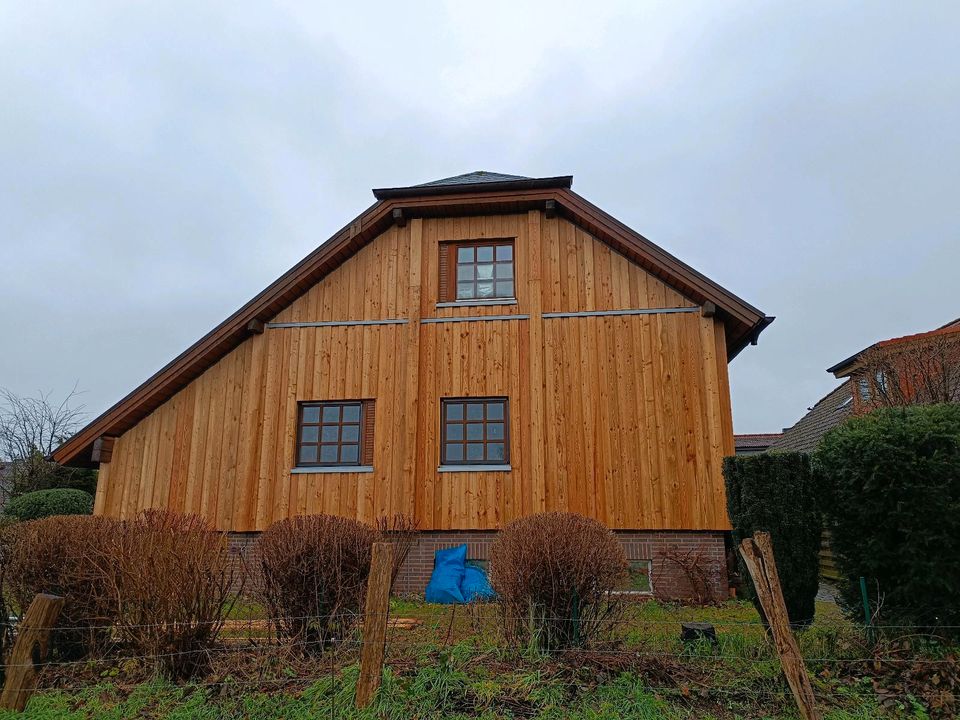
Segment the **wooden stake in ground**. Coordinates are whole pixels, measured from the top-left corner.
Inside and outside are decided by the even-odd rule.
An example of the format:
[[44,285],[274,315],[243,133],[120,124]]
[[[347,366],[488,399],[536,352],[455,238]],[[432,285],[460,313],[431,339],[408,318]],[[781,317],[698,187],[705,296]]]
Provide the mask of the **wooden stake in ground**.
[[393,558],[393,545],[389,543],[374,543],[372,552],[371,567],[367,589],[362,637],[360,672],[356,688],[355,703],[357,708],[363,708],[369,705],[381,683],[388,618]]
[[49,651],[49,638],[64,603],[64,598],[52,595],[37,594],[31,603],[18,628],[15,642],[7,664],[5,681],[0,700],[0,708],[22,712],[35,689],[38,674],[37,667],[46,661]]
[[821,720],[815,706],[815,698],[802,656],[791,628],[774,558],[772,544],[769,533],[757,531],[752,539],[744,539],[741,543],[740,550],[754,583],[760,602],[768,621],[783,670],[803,720]]

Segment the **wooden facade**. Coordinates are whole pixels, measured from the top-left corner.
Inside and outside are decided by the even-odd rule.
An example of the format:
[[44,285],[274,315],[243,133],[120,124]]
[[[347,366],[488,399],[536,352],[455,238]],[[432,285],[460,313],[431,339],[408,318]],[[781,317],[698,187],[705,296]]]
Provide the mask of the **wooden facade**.
[[[200,513],[224,530],[260,531],[274,521],[294,514],[327,512],[370,521],[382,514],[403,513],[415,516],[424,530],[497,528],[515,517],[543,510],[575,510],[619,529],[728,530],[720,460],[734,451],[724,321],[565,217],[535,209],[509,214],[416,218],[389,227],[268,320],[262,332],[255,332],[114,440],[109,462],[101,462],[95,512],[124,518],[150,506]],[[298,401],[373,399],[376,405],[373,472],[294,472]],[[504,395],[510,402],[510,471],[438,472],[441,398]],[[441,241],[515,238],[516,303],[438,308],[438,260]],[[582,315],[608,311],[650,311],[642,313]]]

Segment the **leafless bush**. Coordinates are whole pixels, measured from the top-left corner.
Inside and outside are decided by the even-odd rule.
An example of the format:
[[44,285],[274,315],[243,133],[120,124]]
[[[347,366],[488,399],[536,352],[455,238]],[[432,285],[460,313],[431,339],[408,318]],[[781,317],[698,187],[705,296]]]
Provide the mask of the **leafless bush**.
[[[4,658],[12,640],[12,626],[10,620],[10,610],[6,593],[8,569],[12,559],[15,521],[0,517],[0,658]],[[0,683],[5,679],[5,668],[0,668]]]
[[628,565],[623,549],[611,531],[599,522],[576,514],[554,512],[535,515],[513,521],[500,532],[492,544],[490,562],[492,584],[500,599],[507,640],[529,643],[545,649],[583,647],[611,637],[622,610],[622,601],[614,591],[627,579]]
[[208,661],[207,651],[216,641],[236,597],[233,593],[236,567],[230,558],[226,534],[214,531],[201,517],[160,510],[147,510],[133,520],[118,523],[110,545],[97,549],[98,560],[110,576],[118,610],[116,629],[118,636],[139,654],[152,658],[156,670],[172,678],[187,678],[204,669]]
[[331,642],[343,639],[360,614],[371,563],[372,545],[377,535],[373,528],[355,520],[321,514],[284,519],[275,523],[263,533],[259,541],[257,556],[262,584],[257,593],[272,617],[278,634],[309,650],[321,649]]
[[37,592],[63,596],[66,600],[58,621],[59,630],[54,634],[52,646],[60,654],[73,657],[95,650],[102,650],[110,638],[109,627],[117,615],[117,597],[112,591],[110,567],[98,562],[91,548],[111,547],[117,526],[115,521],[93,516],[56,516],[11,526],[10,562],[6,572],[9,591],[20,612],[24,612]]
[[382,516],[377,518],[376,525],[379,540],[393,544],[393,563],[391,575],[391,587],[392,587],[403,563],[418,538],[418,523],[414,518],[401,514],[396,514],[392,516]]
[[686,549],[682,549],[675,545],[670,545],[663,552],[661,556],[661,565],[669,563],[675,565],[686,579],[689,589],[688,599],[695,605],[704,605],[713,604],[718,601],[710,583],[710,575],[711,567],[716,564],[705,557],[703,549],[694,547]]

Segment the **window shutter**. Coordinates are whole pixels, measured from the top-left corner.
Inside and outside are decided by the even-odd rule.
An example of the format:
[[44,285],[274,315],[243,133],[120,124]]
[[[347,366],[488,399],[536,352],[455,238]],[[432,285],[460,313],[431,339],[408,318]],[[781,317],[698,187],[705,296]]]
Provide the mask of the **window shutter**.
[[453,297],[450,276],[450,258],[452,245],[448,243],[440,245],[439,254],[439,301],[444,302],[452,301]]
[[361,457],[361,465],[372,466],[374,459],[374,437],[375,415],[375,400],[364,400],[362,404]]

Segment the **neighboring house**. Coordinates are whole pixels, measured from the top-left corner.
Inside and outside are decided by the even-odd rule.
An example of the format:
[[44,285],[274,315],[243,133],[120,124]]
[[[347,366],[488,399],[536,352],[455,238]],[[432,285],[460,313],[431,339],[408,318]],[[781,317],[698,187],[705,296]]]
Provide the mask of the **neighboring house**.
[[684,594],[684,573],[663,555],[674,544],[701,550],[715,589],[725,594],[724,537],[729,528],[720,461],[734,451],[727,364],[773,320],[574,193],[571,177],[530,178],[479,172],[416,186],[374,190],[377,202],[243,307],[55,451],[56,461],[100,467],[96,513],[126,518],[149,506],[198,513],[243,544],[278,519],[304,513],[331,513],[368,521],[399,512],[416,518],[424,534],[400,573],[400,591],[422,590],[431,570],[434,549],[463,541],[475,559],[485,559],[495,531],[513,519],[545,510],[570,510],[595,518],[617,531],[636,570],[652,569],[654,590],[660,595]]
[[960,318],[931,331],[880,341],[831,367],[827,371],[842,379],[847,379],[853,401],[853,414],[861,414],[881,406],[895,406],[943,402],[960,402]]
[[849,383],[844,383],[830,392],[820,400],[793,426],[785,429],[777,440],[769,446],[770,451],[782,451],[813,452],[826,432],[840,424],[852,414],[852,401]]
[[764,452],[776,441],[780,438],[781,433],[761,433],[757,434],[735,434],[735,451],[736,455],[746,455],[759,454]]

